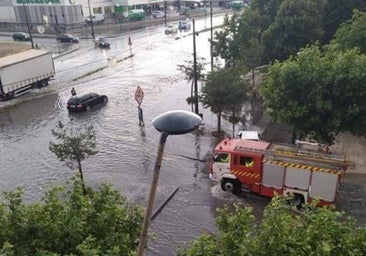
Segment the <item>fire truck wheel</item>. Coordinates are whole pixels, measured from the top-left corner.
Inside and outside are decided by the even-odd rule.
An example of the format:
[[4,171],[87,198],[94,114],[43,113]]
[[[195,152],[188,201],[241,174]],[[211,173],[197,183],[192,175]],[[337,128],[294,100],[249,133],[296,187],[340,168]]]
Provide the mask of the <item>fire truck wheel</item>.
[[231,179],[223,179],[221,183],[221,187],[223,191],[227,191],[230,192],[234,194],[238,194],[240,190],[239,184],[237,180]]

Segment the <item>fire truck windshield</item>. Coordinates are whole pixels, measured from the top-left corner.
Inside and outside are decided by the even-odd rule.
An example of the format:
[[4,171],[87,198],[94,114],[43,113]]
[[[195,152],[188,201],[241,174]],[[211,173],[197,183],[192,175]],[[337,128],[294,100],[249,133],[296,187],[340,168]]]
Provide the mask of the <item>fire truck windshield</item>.
[[225,163],[229,162],[229,155],[226,153],[218,153],[214,155],[213,161],[216,162],[221,162]]

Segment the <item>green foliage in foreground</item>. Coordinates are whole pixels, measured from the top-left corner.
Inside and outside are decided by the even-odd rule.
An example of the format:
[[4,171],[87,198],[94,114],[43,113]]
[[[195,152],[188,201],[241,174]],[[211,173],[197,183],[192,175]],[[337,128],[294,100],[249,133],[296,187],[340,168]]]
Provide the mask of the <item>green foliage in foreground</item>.
[[50,189],[40,201],[27,205],[22,200],[23,191],[19,189],[4,193],[5,200],[0,205],[0,255],[12,256],[37,255],[55,255],[135,255],[138,239],[143,218],[143,213],[141,208],[131,204],[116,190],[112,189],[110,185],[102,185],[97,191],[88,190],[88,194],[84,197],[80,179],[76,178],[68,189],[61,187]]
[[261,255],[265,256],[269,255],[278,256],[287,255],[306,256],[310,255],[323,256],[327,255],[331,256],[336,255],[342,256],[353,255],[366,255],[366,229],[357,227],[356,223],[354,219],[346,216],[343,212],[336,211],[334,207],[327,207],[321,208],[313,206],[305,206],[301,213],[289,207],[283,197],[274,198],[269,206],[266,207],[263,217],[260,223],[256,220],[250,207],[241,207],[236,204],[233,212],[229,212],[228,208],[218,210],[219,214],[216,220],[216,225],[219,231],[215,234],[204,234],[199,238],[193,241],[190,248],[181,250],[179,256],[196,256],[200,255],[209,256],[215,256],[219,255],[228,256]]

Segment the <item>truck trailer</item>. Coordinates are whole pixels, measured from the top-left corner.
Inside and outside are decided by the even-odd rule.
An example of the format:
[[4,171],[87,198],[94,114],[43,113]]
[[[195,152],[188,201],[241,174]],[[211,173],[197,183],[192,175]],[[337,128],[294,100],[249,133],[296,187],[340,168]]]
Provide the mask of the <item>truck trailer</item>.
[[235,194],[244,191],[254,193],[271,198],[276,195],[285,195],[289,194],[293,196],[292,203],[298,207],[305,203],[317,200],[320,206],[332,204],[336,201],[337,193],[346,170],[350,168],[354,167],[354,163],[347,160],[345,155],[341,153],[331,152],[326,144],[313,143],[298,141],[296,145],[291,144],[271,143],[263,141],[259,141],[240,139],[224,139],[215,147],[213,156],[210,167],[210,176],[212,180],[220,183],[222,190],[231,192]]
[[0,99],[5,101],[26,93],[35,88],[41,88],[47,86],[50,79],[54,77],[55,73],[55,68],[51,52],[40,49],[32,49],[0,58]]

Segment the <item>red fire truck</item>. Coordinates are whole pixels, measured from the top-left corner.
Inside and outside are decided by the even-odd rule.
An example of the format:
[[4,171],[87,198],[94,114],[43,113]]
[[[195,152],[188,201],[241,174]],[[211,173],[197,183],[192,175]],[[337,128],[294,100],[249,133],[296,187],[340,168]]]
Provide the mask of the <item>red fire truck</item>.
[[293,194],[293,204],[299,206],[305,202],[309,202],[315,199],[319,200],[319,205],[326,205],[334,203],[336,200],[337,192],[345,172],[349,168],[354,167],[354,163],[345,159],[345,154],[331,153],[326,145],[322,144],[299,141],[294,145],[267,142],[241,139],[223,139],[215,148],[210,170],[210,176],[212,180],[220,183],[223,190],[231,192],[235,194],[241,191],[246,191],[269,197],[276,195],[280,195]]

